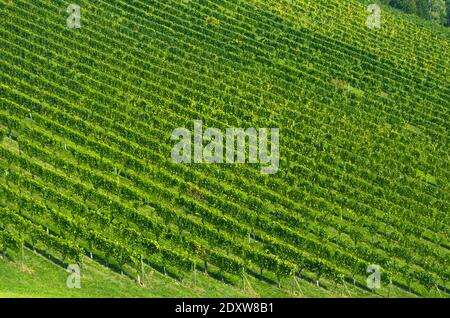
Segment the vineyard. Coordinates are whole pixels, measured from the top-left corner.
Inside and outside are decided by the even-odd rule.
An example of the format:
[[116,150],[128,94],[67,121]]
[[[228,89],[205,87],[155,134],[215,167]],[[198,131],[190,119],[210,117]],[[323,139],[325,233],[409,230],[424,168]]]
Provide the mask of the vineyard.
[[[450,151],[450,29],[416,24],[401,12],[385,8],[380,29],[368,29],[366,3],[354,0],[153,0],[75,1],[81,9],[81,28],[70,28],[66,25],[68,1],[18,0],[0,2],[0,249],[4,257],[28,249],[41,251],[64,264],[82,264],[92,259],[145,285],[144,273],[149,267],[182,282],[194,272],[204,272],[220,283],[245,288],[249,278],[260,280],[274,289],[306,284],[319,288],[342,287],[388,298],[394,289],[407,296],[450,297]],[[276,174],[261,174],[258,164],[178,164],[171,159],[171,132],[178,127],[192,128],[195,120],[201,120],[204,127],[275,127],[280,129],[280,163]],[[366,284],[370,264],[380,267],[383,292],[369,289]]]

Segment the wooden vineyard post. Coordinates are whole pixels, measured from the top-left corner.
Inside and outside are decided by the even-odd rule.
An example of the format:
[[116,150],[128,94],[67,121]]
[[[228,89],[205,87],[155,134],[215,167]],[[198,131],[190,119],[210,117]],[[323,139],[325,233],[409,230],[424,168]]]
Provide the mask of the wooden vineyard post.
[[197,287],[197,272],[195,266],[194,269],[194,286]]
[[304,296],[304,293],[298,281],[296,276],[294,274],[293,278],[294,282],[298,288],[302,296]]
[[295,278],[296,277],[292,276],[291,289],[292,294],[294,292],[295,284]]
[[388,293],[387,297],[390,298],[391,296],[392,281],[393,280],[391,280],[388,287]]
[[194,286],[196,289],[197,285],[197,276],[196,265],[196,261],[195,259],[193,263],[194,279]]

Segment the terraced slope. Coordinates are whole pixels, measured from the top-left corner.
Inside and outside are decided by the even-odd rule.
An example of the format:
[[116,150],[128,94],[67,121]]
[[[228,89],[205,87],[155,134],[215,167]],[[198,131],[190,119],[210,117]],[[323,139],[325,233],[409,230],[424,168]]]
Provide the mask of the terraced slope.
[[[124,275],[120,275],[86,256],[83,260],[80,289],[68,289],[66,283],[68,276],[66,269],[38,254],[39,250],[35,252],[24,248],[24,259],[22,263],[20,252],[9,251],[7,260],[0,259],[0,298],[23,297],[103,297],[226,297],[282,297],[301,296],[306,294],[310,297],[334,297],[341,294],[366,296],[367,292],[358,293],[358,290],[350,285],[333,287],[329,286],[332,290],[326,290],[327,286],[316,287],[313,282],[308,283],[300,282],[301,290],[297,288],[293,290],[290,284],[286,284],[280,290],[256,278],[249,277],[245,289],[240,285],[225,284],[203,272],[191,273],[181,282],[169,276],[147,267],[145,269],[144,285],[137,284]],[[395,297],[406,294],[398,289],[393,289],[391,294]]]
[[[144,263],[182,278],[197,268],[234,285],[251,275],[264,281],[281,282],[287,278],[313,276],[317,283],[353,284],[364,290],[368,266],[375,263],[382,268],[382,285],[392,284],[419,295],[449,296],[449,178],[449,32],[416,25],[400,14],[383,13],[382,29],[367,29],[365,6],[357,1],[326,0],[320,1],[162,1],[76,1],[82,9],[81,29],[69,29],[66,24],[68,1],[27,0],[2,2],[0,12],[0,102],[1,152],[0,241],[4,250],[20,249],[23,242],[43,249],[67,262],[81,262],[84,254],[96,256],[112,266],[138,275]],[[258,164],[175,164],[171,158],[171,132],[180,126],[192,130],[194,120],[203,120],[203,126],[224,129],[231,127],[280,128],[280,167],[275,175],[262,175]]]

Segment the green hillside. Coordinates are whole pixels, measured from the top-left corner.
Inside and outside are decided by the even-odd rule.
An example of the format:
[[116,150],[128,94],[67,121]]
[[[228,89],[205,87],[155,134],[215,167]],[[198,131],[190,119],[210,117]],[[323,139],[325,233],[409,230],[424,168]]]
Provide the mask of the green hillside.
[[[158,0],[78,1],[68,9],[71,0],[0,1],[0,248],[4,256],[0,263],[0,273],[15,279],[0,283],[0,296],[24,297],[36,295],[38,281],[44,297],[72,296],[64,286],[68,264],[78,264],[96,284],[74,292],[83,297],[131,296],[340,297],[450,297],[450,260],[450,154],[449,150],[450,120],[450,29],[419,21],[382,4],[380,28],[368,28],[367,1],[343,0]],[[189,163],[174,162],[175,132],[181,128],[196,133],[201,120],[203,131],[254,128],[259,135],[258,163],[250,163],[252,146],[244,152],[246,163],[229,163],[227,150],[225,163],[198,163],[197,153],[213,145],[212,138],[189,144]],[[371,291],[367,284],[369,265],[379,266],[382,288]],[[204,287],[194,295],[188,294],[198,271]],[[148,272],[156,272],[152,291],[136,283],[148,280]],[[263,155],[262,130],[270,129],[267,157]],[[165,287],[166,279],[180,288]],[[23,266],[36,275],[31,280]],[[74,15],[80,7],[80,25]],[[274,136],[279,128],[279,148]],[[277,167],[267,174],[267,164]],[[233,162],[243,153],[231,154]]]
[[113,271],[96,260],[92,261],[89,257],[83,258],[83,263],[80,289],[71,289],[67,288],[68,273],[60,263],[50,261],[37,251],[35,252],[25,249],[23,262],[19,253],[10,252],[7,259],[0,259],[0,298],[23,297],[61,297],[65,298],[80,297],[94,297],[98,298],[113,297],[211,297],[235,297],[239,298],[254,297],[343,297],[383,297],[389,293],[392,297],[415,297],[417,296],[394,286],[390,289],[386,287],[371,293],[359,289],[351,284],[323,284],[318,288],[312,280],[301,279],[294,286],[292,280],[286,279],[282,282],[282,288],[275,288],[273,285],[251,276],[246,277],[245,284],[230,284],[221,281],[201,271],[193,272],[189,274],[181,281],[147,266],[145,268],[145,276],[143,284],[138,284],[127,276]]

